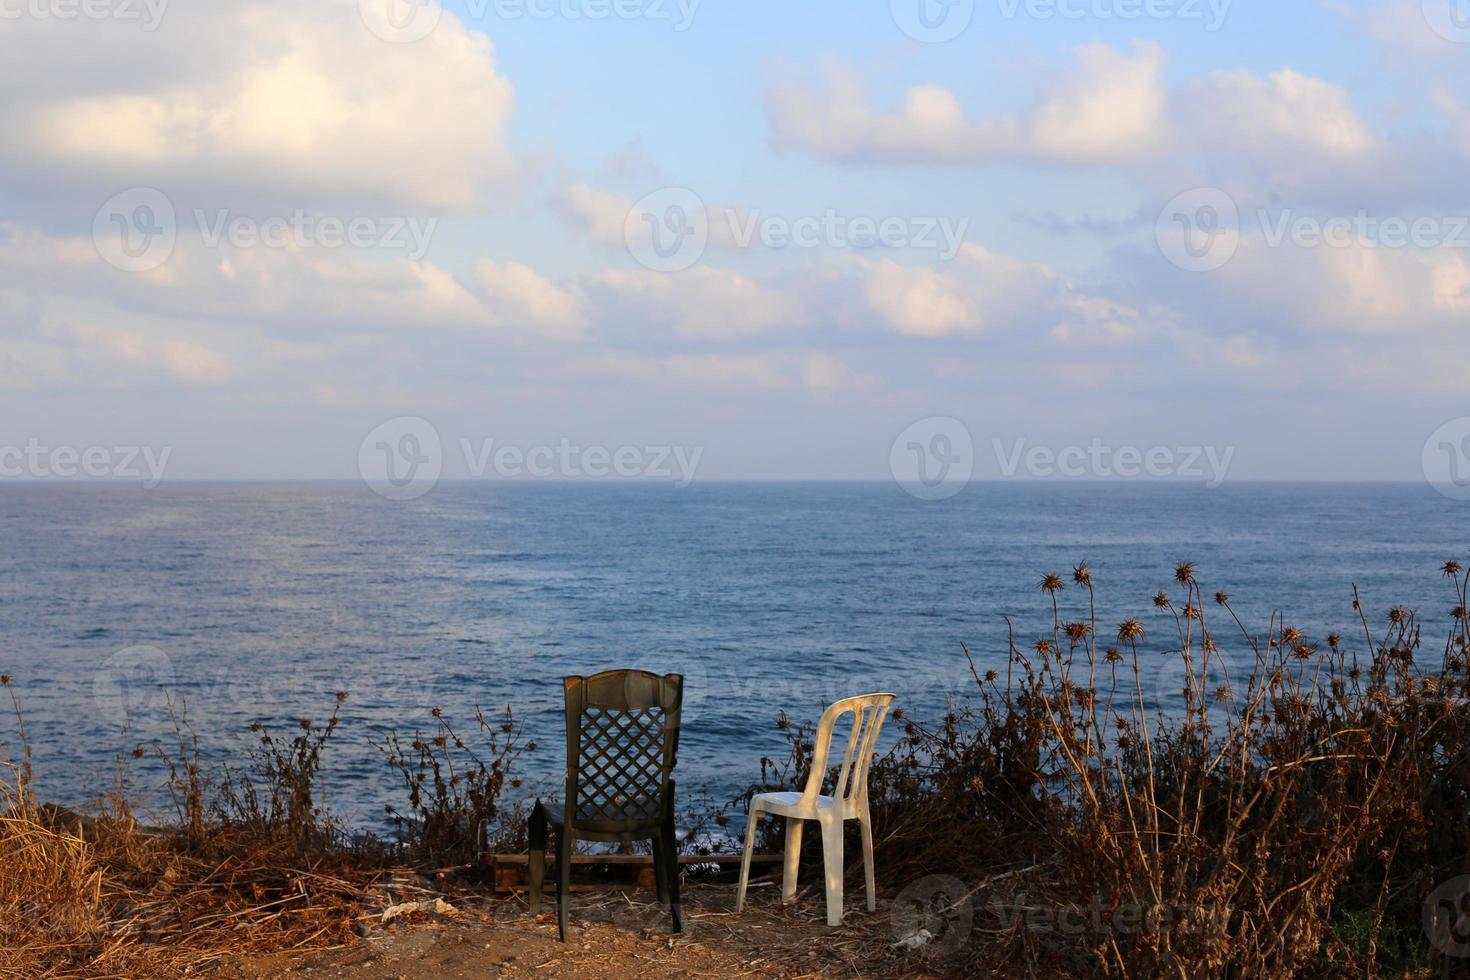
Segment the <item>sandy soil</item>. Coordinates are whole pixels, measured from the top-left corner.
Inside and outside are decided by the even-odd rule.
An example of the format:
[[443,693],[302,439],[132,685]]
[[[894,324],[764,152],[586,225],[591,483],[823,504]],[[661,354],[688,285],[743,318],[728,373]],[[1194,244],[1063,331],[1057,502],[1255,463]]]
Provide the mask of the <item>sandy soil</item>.
[[844,926],[827,928],[820,899],[803,890],[794,906],[781,908],[769,883],[755,889],[743,915],[733,914],[734,888],[723,884],[685,888],[684,933],[671,935],[669,918],[645,891],[574,893],[568,943],[558,942],[554,906],[549,901],[539,917],[532,918],[520,898],[492,899],[476,894],[447,895],[457,914],[417,913],[386,926],[365,919],[362,939],[345,948],[313,953],[244,958],[222,964],[218,975],[251,978],[290,976],[376,980],[529,976],[581,978],[759,977],[935,975],[934,966],[922,957],[896,952],[886,904],[869,914],[859,896],[849,896]]

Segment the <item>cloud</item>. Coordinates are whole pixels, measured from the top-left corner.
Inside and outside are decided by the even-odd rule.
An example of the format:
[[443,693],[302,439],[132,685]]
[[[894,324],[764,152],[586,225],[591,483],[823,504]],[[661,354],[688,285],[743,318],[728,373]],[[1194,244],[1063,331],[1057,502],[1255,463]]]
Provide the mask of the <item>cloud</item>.
[[1470,309],[1470,265],[1461,247],[1409,248],[1390,247],[1356,236],[1339,245],[1320,244],[1312,248],[1290,245],[1274,246],[1262,235],[1245,237],[1236,255],[1207,285],[1207,291],[1232,307],[1243,301],[1255,307],[1258,313],[1312,335],[1355,334],[1403,337],[1445,335],[1460,330]]
[[597,245],[625,245],[625,223],[636,202],[631,197],[583,184],[574,184],[561,189],[557,198],[557,204],[564,218],[585,231],[589,239]]
[[378,208],[471,209],[509,182],[515,167],[503,141],[512,103],[511,83],[497,73],[490,40],[446,14],[438,30],[417,44],[386,44],[364,29],[353,4],[295,4],[259,0],[194,12],[186,25],[168,18],[158,36],[135,32],[126,67],[99,74],[87,60],[100,52],[84,32],[58,32],[42,21],[6,21],[22,60],[42,77],[67,79],[57,88],[30,83],[2,86],[0,110],[8,122],[0,138],[0,157],[35,180],[67,179],[93,187],[158,186],[222,205],[262,199],[308,207],[319,201],[362,201]]
[[499,263],[486,259],[476,263],[474,280],[490,319],[498,326],[521,327],[538,334],[567,339],[581,336],[588,324],[585,300],[575,286],[558,285],[527,266],[514,262]]
[[795,293],[781,286],[768,284],[731,270],[698,266],[673,275],[648,271],[607,270],[592,277],[588,286],[602,298],[604,308],[617,307],[619,322],[650,323],[669,328],[679,337],[724,340],[753,336],[786,325],[794,325],[806,319]]
[[558,377],[620,379],[667,387],[722,387],[766,389],[803,389],[823,398],[840,389],[870,383],[835,356],[824,352],[791,353],[787,352],[682,354],[654,356],[612,352],[599,355],[577,358],[550,369],[548,373]]
[[1441,111],[1451,126],[1452,136],[1456,143],[1460,152],[1466,156],[1470,156],[1470,109],[1446,90],[1442,89],[1434,93],[1433,102]]
[[771,85],[767,95],[767,108],[778,146],[806,149],[830,158],[885,161],[977,162],[1004,159],[1031,159],[1078,163],[1115,163],[1144,158],[1160,151],[1166,132],[1166,93],[1161,75],[1168,57],[1156,43],[1135,41],[1127,54],[1100,42],[1076,48],[1074,66],[1026,116],[967,117],[953,92],[937,84],[910,87],[900,108],[886,112],[873,108],[860,78],[841,63],[830,63],[824,92],[813,91],[807,84],[786,80]]
[[1263,77],[1241,70],[1213,73],[1197,86],[1186,89],[1185,100],[1197,114],[1209,118],[1209,129],[1219,133],[1225,141],[1241,140],[1254,155],[1312,151],[1326,152],[1339,157],[1365,153],[1375,148],[1376,138],[1354,111],[1348,91],[1342,87],[1286,68]]
[[[627,224],[640,203],[629,195],[578,183],[562,187],[555,196],[554,203],[565,220],[586,234],[593,244],[628,247]],[[712,206],[704,203],[704,228],[707,233],[709,246],[730,249],[755,246],[759,244],[757,236],[750,234],[750,215],[743,209]],[[690,201],[701,201],[697,194]],[[639,210],[640,217],[648,213]],[[659,188],[666,191],[673,188]]]
[[1054,270],[1042,264],[1015,259],[971,242],[964,245],[953,262],[935,266],[906,266],[889,259],[850,258],[831,268],[827,275],[838,277],[828,294],[839,293],[858,298],[849,301],[842,315],[849,326],[864,326],[911,337],[938,339],[950,337],[989,338],[1019,334],[1021,343],[1041,344],[1048,339],[1055,346],[1105,346],[1131,341],[1143,332],[1139,313],[1125,305],[1082,292]]
[[178,341],[166,343],[162,347],[163,357],[175,376],[183,381],[201,383],[218,383],[228,378],[229,370],[227,362],[220,354],[198,344]]
[[[1421,60],[1426,57],[1447,59],[1455,55],[1458,47],[1436,32],[1426,14],[1426,0],[1375,0],[1365,7],[1338,1],[1327,5],[1363,33],[1379,42],[1385,55],[1396,61]],[[1447,14],[1456,0],[1438,0]]]
[[1163,77],[1167,53],[1156,43],[1135,41],[1127,52],[1099,42],[1076,48],[1072,67],[1028,114],[967,117],[955,93],[939,85],[911,87],[896,111],[876,110],[856,73],[839,63],[830,64],[824,92],[790,79],[772,84],[767,96],[768,113],[778,145],[840,160],[930,163],[980,163],[1004,160],[1036,160],[1062,164],[1130,167],[1143,174],[1194,162],[1198,169],[1231,172],[1246,167],[1253,182],[1311,189],[1346,170],[1366,181],[1385,179],[1385,168],[1396,162],[1402,173],[1411,160],[1392,161],[1388,149],[1355,110],[1347,89],[1286,67],[1262,76],[1243,70],[1217,71],[1170,89]]
[[256,324],[299,333],[365,329],[464,330],[565,340],[581,336],[589,322],[584,300],[575,282],[558,283],[519,263],[479,259],[463,278],[434,263],[398,257],[369,257],[347,249],[206,246],[197,235],[182,235],[167,263],[145,274],[125,273],[106,265],[89,239],[49,236],[37,230],[0,223],[0,289],[24,290],[36,302],[64,297],[102,302],[129,313],[231,324]]

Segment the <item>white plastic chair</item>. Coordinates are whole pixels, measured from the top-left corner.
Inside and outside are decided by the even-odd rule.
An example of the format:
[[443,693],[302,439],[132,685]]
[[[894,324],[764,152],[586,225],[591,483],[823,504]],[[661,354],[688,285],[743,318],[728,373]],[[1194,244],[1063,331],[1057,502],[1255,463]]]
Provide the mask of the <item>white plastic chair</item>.
[[[887,692],[847,698],[832,704],[823,714],[816,733],[811,771],[804,791],[760,794],[752,798],[735,911],[743,909],[757,822],[763,813],[786,817],[786,846],[782,884],[782,904],[794,901],[804,820],[815,820],[821,826],[828,926],[840,926],[843,914],[843,828],[845,820],[859,820],[862,835],[868,910],[876,910],[871,820],[868,796],[868,773],[875,751],[878,734],[895,695]],[[820,794],[827,770],[833,732],[838,719],[853,714],[853,727],[831,797]]]

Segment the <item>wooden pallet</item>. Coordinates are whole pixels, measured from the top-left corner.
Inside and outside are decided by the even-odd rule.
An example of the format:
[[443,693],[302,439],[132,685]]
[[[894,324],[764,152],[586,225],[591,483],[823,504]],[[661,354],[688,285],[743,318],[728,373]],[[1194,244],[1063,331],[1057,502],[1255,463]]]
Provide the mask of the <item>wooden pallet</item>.
[[[630,888],[655,889],[653,856],[644,854],[578,854],[572,856],[573,874],[579,868],[599,868],[609,875],[607,880],[593,883],[573,883],[570,890],[574,893],[625,889]],[[526,890],[529,882],[529,858],[526,853],[514,854],[484,854],[481,860],[481,868],[496,892],[517,892]],[[681,855],[678,859],[680,865],[717,865],[722,873],[738,873],[741,861],[740,855]],[[763,873],[779,880],[782,859],[781,855],[752,855],[752,877]],[[545,888],[550,895],[556,891],[556,882],[551,873],[552,855],[548,854]]]

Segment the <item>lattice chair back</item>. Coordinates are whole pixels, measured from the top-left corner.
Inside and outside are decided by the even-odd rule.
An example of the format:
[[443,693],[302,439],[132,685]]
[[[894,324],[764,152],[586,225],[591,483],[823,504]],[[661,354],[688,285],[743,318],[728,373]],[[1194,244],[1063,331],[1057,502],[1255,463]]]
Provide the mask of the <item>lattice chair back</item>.
[[833,797],[840,802],[866,801],[868,792],[868,772],[874,756],[880,730],[895,696],[887,693],[853,697],[837,701],[828,707],[819,722],[814,742],[814,754],[811,772],[801,802],[806,806],[815,805],[829,767],[834,728],[845,715],[853,715],[852,728],[833,790]]
[[659,675],[639,670],[612,670],[589,677],[573,676],[564,678],[568,761],[567,818],[575,829],[607,834],[634,834],[660,826],[676,760],[682,701],[683,675]]

